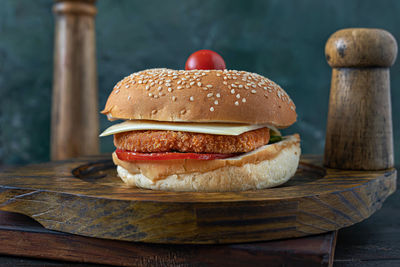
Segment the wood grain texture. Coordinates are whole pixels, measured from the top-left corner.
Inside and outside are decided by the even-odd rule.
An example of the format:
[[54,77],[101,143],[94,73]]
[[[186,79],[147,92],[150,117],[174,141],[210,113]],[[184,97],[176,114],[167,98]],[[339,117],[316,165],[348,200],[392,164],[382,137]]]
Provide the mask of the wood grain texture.
[[368,67],[389,67],[394,64],[397,54],[397,43],[394,37],[388,32],[382,29],[364,28],[350,28],[340,30],[332,34],[326,43],[325,54],[329,65],[334,68],[349,68],[353,67],[357,68]]
[[334,266],[396,266],[400,266],[400,213],[398,212],[400,207],[400,192],[396,191],[393,195],[389,197],[381,209],[373,216],[369,219],[357,224],[339,231],[336,250],[335,251],[335,261]]
[[[237,245],[172,245],[150,244],[91,238],[57,232],[45,229],[32,219],[20,214],[0,211],[0,239],[3,243],[0,247],[0,254],[77,262],[115,265],[120,266],[240,266],[256,266],[268,264],[268,266],[332,266],[336,236],[335,232],[295,239],[274,241],[259,243],[248,243]],[[42,244],[46,244],[45,249]]]
[[98,154],[99,150],[98,131],[99,126],[98,117],[97,76],[95,54],[95,29],[94,16],[97,12],[93,1],[69,1],[57,1],[54,6],[56,24],[55,33],[54,65],[51,140],[51,157],[54,161],[83,155]]
[[303,156],[298,173],[289,183],[277,188],[251,191],[220,193],[199,193],[154,191],[127,187],[119,180],[108,156],[88,157],[74,160],[54,162],[4,170],[0,175],[0,209],[25,214],[40,222],[45,228],[86,236],[121,240],[160,243],[185,243],[202,244],[235,243],[297,237],[337,230],[364,220],[380,208],[383,202],[396,188],[396,169],[370,172],[323,169],[320,157]]
[[397,43],[391,34],[383,30],[373,29],[346,29],[334,33],[329,39],[326,45],[325,51],[328,63],[333,67],[330,96],[324,159],[324,164],[331,168],[358,170],[379,170],[392,168],[394,164],[393,139],[389,68],[395,61],[397,54]]

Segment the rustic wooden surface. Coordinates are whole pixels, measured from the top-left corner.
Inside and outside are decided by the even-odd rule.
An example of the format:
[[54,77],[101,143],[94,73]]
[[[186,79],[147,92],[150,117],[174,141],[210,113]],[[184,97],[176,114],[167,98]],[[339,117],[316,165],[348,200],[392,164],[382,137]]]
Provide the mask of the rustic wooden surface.
[[98,128],[99,130],[98,113],[97,80],[95,44],[95,28],[94,17],[96,13],[95,1],[86,0],[74,1],[61,0],[54,3],[55,24],[54,70],[52,112],[51,141],[51,159],[57,160],[99,153]]
[[[388,198],[382,208],[367,220],[346,228],[341,229],[338,234],[333,266],[338,267],[345,267],[349,266],[354,267],[385,266],[400,266],[400,211],[400,192],[396,191],[393,195]],[[0,256],[0,265],[13,266],[65,266],[66,264],[74,266],[93,266],[95,265],[89,264],[45,260],[28,258],[20,256],[12,256],[4,254]],[[248,245],[249,250],[245,255],[250,257],[254,251],[258,249],[257,244],[265,244],[263,243],[252,243]],[[190,264],[190,262],[181,263],[181,266],[197,266],[194,264]],[[228,257],[235,254],[228,251],[226,255],[220,257]],[[236,245],[214,245],[217,247],[223,246],[236,247]],[[208,254],[202,251],[203,258],[207,258]],[[267,265],[265,262],[255,266]],[[268,243],[273,243],[276,241],[269,241]],[[24,242],[29,242],[25,238]],[[0,246],[0,249],[4,248],[4,246]],[[49,247],[45,245],[45,250]],[[157,247],[162,245],[154,245]]]
[[389,68],[395,61],[397,54],[397,43],[393,36],[384,30],[372,29],[344,29],[333,34],[329,39],[326,45],[325,51],[328,63],[333,67],[331,86],[324,159],[325,165],[332,168],[359,170],[376,170],[392,168],[394,163],[392,123],[390,89]]
[[369,219],[357,224],[339,231],[336,249],[334,267],[350,266],[354,267],[385,266],[400,266],[400,192],[396,191],[393,195],[389,197],[381,209]]
[[105,264],[123,266],[175,266],[179,265],[188,266],[258,266],[267,262],[269,266],[322,266],[331,266],[333,258],[336,237],[336,233],[332,232],[308,237],[259,243],[249,243],[237,245],[159,245],[100,239],[85,237],[58,232],[45,229],[32,219],[24,215],[0,211],[0,239],[3,243],[0,247],[0,254],[47,259],[87,263]]
[[[262,190],[238,192],[217,193],[163,192],[126,187],[119,179],[108,155],[100,157],[90,157],[60,162],[54,162],[4,170],[0,175],[0,209],[25,214],[33,218],[47,228],[80,235],[130,241],[138,241],[160,243],[235,243],[297,237],[326,232],[345,227],[364,220],[380,208],[386,197],[395,191],[396,169],[372,172],[325,170],[321,167],[320,156],[303,156],[299,170],[293,180],[281,187]],[[74,174],[82,178],[73,177],[72,170]]]

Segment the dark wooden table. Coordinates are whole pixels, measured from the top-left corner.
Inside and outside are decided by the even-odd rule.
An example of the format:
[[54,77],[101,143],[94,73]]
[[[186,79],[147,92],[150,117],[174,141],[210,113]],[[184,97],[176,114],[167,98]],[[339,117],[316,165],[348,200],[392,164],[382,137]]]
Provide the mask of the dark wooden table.
[[[340,230],[338,237],[335,256],[334,266],[400,266],[400,192],[397,192],[389,197],[382,208],[370,218],[356,225]],[[45,260],[0,255],[0,266],[99,266],[97,265],[76,263]]]

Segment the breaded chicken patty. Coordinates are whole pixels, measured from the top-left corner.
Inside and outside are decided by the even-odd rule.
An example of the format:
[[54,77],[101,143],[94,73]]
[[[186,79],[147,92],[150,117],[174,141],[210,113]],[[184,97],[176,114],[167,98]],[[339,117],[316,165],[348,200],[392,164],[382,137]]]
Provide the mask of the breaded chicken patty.
[[268,143],[270,138],[270,128],[261,128],[252,131],[246,132],[238,136],[216,135],[176,131],[151,130],[145,131],[134,131],[118,133],[114,135],[114,143],[116,147],[123,150],[146,153],[155,152],[183,152],[206,153],[222,153],[224,154],[249,152]]

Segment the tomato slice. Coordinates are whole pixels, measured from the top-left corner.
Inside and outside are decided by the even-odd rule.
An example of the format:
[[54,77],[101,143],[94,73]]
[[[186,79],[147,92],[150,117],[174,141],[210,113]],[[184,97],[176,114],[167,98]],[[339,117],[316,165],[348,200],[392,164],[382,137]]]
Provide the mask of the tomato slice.
[[190,153],[170,152],[150,153],[146,153],[127,151],[119,149],[116,149],[116,154],[119,159],[125,161],[151,160],[163,160],[184,159],[207,160],[222,159],[237,156],[237,154],[218,154],[196,153]]

